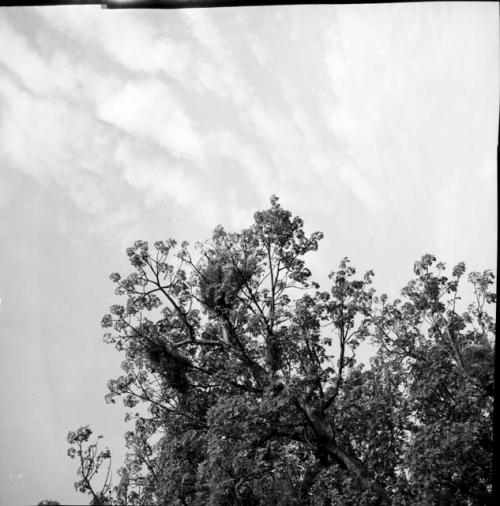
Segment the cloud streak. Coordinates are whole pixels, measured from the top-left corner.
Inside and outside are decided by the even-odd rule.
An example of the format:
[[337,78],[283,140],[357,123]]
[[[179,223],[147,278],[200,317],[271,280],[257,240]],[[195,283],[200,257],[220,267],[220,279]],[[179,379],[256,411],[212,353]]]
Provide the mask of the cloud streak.
[[113,97],[97,105],[98,118],[120,128],[129,135],[148,141],[153,141],[157,143],[174,156],[178,155],[190,159],[199,159],[203,151],[203,139],[192,120],[186,113],[180,101],[175,95],[170,87],[158,80],[147,80],[143,81],[130,81]]

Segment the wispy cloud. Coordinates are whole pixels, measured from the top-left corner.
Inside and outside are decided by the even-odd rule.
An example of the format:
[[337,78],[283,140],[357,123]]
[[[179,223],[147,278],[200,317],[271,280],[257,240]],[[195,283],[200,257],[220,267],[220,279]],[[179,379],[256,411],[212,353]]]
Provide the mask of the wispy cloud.
[[136,11],[132,17],[128,11],[108,11],[89,6],[80,6],[77,10],[70,6],[61,6],[56,10],[40,8],[36,11],[56,29],[80,44],[82,49],[92,55],[94,60],[98,62],[105,61],[109,64],[122,67],[134,73],[153,75],[158,74],[183,81],[190,66],[190,53],[185,43],[171,36],[171,30],[166,31],[165,26],[158,17],[149,15],[143,11]]
[[[429,199],[431,193],[446,186],[450,177],[464,181],[482,155],[478,133],[482,129],[476,121],[486,113],[486,100],[479,83],[489,81],[489,91],[498,87],[498,63],[491,73],[492,54],[498,52],[498,43],[494,38],[495,30],[488,32],[480,27],[485,21],[485,11],[481,8],[473,9],[464,4],[438,4],[431,10],[417,4],[395,5],[382,9],[372,6],[351,6],[338,10],[338,26],[328,32],[329,49],[325,55],[325,61],[336,95],[336,104],[326,119],[332,132],[346,143],[351,161],[347,160],[339,174],[346,184],[353,184],[353,190],[361,200],[363,184],[394,209],[413,214],[422,202],[434,207],[430,213],[449,222],[453,215],[442,209],[442,200]],[[490,41],[480,49],[476,37],[479,32]],[[487,129],[493,133],[496,129],[492,122]],[[485,73],[491,72],[489,80]]]
[[155,141],[172,154],[196,159],[202,156],[203,140],[193,121],[186,113],[181,102],[168,85],[158,80],[151,79],[140,81],[130,81],[113,97],[97,105],[98,117],[102,120],[119,127],[130,135],[141,138],[146,141]]
[[[203,220],[234,216],[239,206],[228,201],[262,199],[275,191],[300,202],[312,195],[311,212],[319,214],[335,201],[344,208],[351,196],[353,206],[378,216],[396,208],[404,198],[409,216],[421,201],[440,205],[426,193],[427,186],[442,185],[448,172],[472,165],[479,155],[466,147],[466,140],[473,138],[488,101],[478,98],[478,113],[463,121],[462,116],[477,89],[477,79],[485,80],[492,53],[475,54],[475,39],[485,14],[458,6],[439,6],[432,10],[403,5],[382,7],[303,8],[244,11],[228,10],[221,15],[209,10],[162,13],[161,17],[148,12],[114,12],[88,7],[32,10],[36,38],[27,36],[15,15],[3,16],[1,36],[15,58],[0,56],[3,66],[0,87],[5,102],[1,133],[5,141],[2,154],[19,168],[49,185],[52,180],[89,213],[112,212],[117,206],[111,187],[118,180],[150,207],[168,197],[169,205],[190,208],[199,201],[213,201]],[[465,32],[456,28],[468,23]],[[98,177],[82,175],[88,170]]]

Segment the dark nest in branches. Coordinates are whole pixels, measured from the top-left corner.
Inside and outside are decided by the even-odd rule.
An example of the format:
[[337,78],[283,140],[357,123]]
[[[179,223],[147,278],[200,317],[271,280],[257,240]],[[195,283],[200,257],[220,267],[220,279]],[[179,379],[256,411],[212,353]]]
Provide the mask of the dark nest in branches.
[[187,376],[187,372],[191,366],[191,361],[164,343],[148,343],[145,348],[146,355],[151,364],[153,372],[158,371],[162,376],[170,387],[180,393],[185,393],[188,391],[190,384]]
[[210,262],[201,274],[199,285],[201,297],[202,301],[206,308],[214,312],[219,315],[226,315],[229,310],[234,306],[238,294],[245,284],[249,282],[252,277],[252,270],[246,266],[239,267],[229,264],[224,265],[222,262]]

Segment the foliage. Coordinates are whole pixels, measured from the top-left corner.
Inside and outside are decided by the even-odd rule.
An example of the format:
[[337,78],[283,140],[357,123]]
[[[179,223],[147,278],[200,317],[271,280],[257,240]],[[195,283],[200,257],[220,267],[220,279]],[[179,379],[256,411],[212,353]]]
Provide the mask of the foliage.
[[[142,240],[126,250],[134,271],[124,278],[116,272],[110,276],[124,302],[112,306],[101,322],[106,331],[105,340],[124,353],[123,375],[109,383],[108,403],[121,397],[136,428],[126,433],[127,457],[112,495],[107,480],[101,493],[93,491],[89,482],[105,458],[93,445],[84,451],[90,429],[82,428],[68,438],[80,460],[78,489],[91,495],[95,503],[193,505],[429,505],[486,505],[491,503],[491,457],[492,439],[494,324],[487,307],[496,302],[491,271],[469,274],[476,300],[459,313],[459,285],[466,272],[464,264],[457,265],[449,275],[433,255],[425,255],[415,265],[415,275],[394,302],[372,289],[372,270],[359,277],[347,258],[330,274],[331,290],[322,291],[305,265],[305,256],[317,250],[322,233],[305,234],[302,220],[281,207],[277,197],[271,197],[271,208],[256,213],[253,225],[239,233],[230,233],[218,226],[211,239],[191,250],[187,243],[178,244],[173,240],[155,242],[153,250]],[[373,343],[377,349],[369,364],[359,364],[355,353],[364,341]]]
[[[111,504],[111,484],[110,480],[111,462],[111,455],[109,449],[98,450],[98,441],[103,438],[99,435],[93,443],[89,441],[93,431],[87,426],[83,426],[74,431],[70,431],[67,436],[67,441],[70,445],[67,452],[68,456],[73,459],[77,458],[79,465],[77,473],[80,478],[74,485],[75,489],[80,492],[88,494],[91,498],[90,504],[95,505],[100,505]],[[103,465],[106,460],[108,463],[105,479],[99,491],[95,488],[95,479],[93,484],[92,482]]]

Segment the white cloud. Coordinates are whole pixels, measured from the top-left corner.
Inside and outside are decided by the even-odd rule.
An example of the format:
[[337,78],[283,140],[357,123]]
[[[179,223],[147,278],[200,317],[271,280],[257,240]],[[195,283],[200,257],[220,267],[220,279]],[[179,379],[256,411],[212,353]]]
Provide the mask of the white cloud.
[[281,181],[289,181],[306,182],[308,178],[307,173],[308,168],[307,152],[302,134],[295,124],[289,120],[287,110],[276,107],[260,102],[255,102],[247,110],[246,121],[251,125],[251,129],[255,134],[259,143],[266,147],[269,159],[273,162],[269,169],[275,171]]
[[111,56],[128,68],[134,71],[140,71],[151,74],[160,73],[182,81],[186,78],[191,56],[186,44],[175,40],[167,35],[164,28],[160,31],[151,23],[147,23],[139,16],[130,17],[129,13],[117,11],[112,20],[101,17],[99,21],[101,40],[102,45]]
[[145,140],[155,142],[175,154],[192,159],[198,159],[202,156],[203,140],[195,125],[186,113],[180,101],[165,83],[155,79],[138,81],[130,81],[113,97],[98,104],[98,114],[101,119],[120,128],[130,135],[137,136]]
[[[476,10],[465,4],[450,3],[427,6],[423,4],[375,6],[344,6],[338,10],[338,22],[327,34],[327,50],[325,62],[335,94],[336,104],[325,119],[332,132],[345,143],[349,155],[348,166],[355,166],[348,173],[345,165],[338,175],[344,182],[357,187],[358,196],[371,204],[373,210],[375,201],[388,202],[400,208],[400,213],[413,212],[416,206],[431,202],[427,195],[446,183],[450,177],[458,178],[463,186],[470,172],[483,156],[480,146],[487,146],[482,138],[487,131],[494,132],[495,126],[481,124],[477,119],[485,117],[493,95],[492,64],[498,69],[498,58],[493,59],[494,47],[498,50],[498,34],[492,31],[493,23],[487,23],[489,9],[479,6]],[[440,212],[441,202],[433,200],[435,216]],[[478,32],[484,40],[478,43]],[[490,43],[492,51],[484,50]],[[498,71],[494,79],[498,85]]]
[[0,17],[0,45],[3,49],[0,53],[0,62],[4,65],[20,79],[24,85],[28,87],[34,92],[45,92],[54,87],[48,71],[46,63],[40,56],[36,54],[28,44],[25,38],[12,28],[5,18]]
[[38,9],[39,13],[51,24],[85,45],[91,49],[96,49],[103,55],[133,71],[151,74],[159,73],[183,81],[191,64],[189,51],[185,43],[175,39],[167,34],[164,25],[153,22],[154,18],[150,13],[143,11],[135,11],[132,16],[129,11],[105,10],[95,6],[81,6],[77,9],[71,6],[61,6],[51,9]]
[[0,207],[7,206],[12,202],[13,198],[13,190],[14,186],[0,170]]
[[38,98],[16,86],[8,79],[0,73],[0,93],[3,98],[3,111],[0,127],[1,136],[3,140],[1,150],[17,167],[43,182],[49,177],[60,183],[62,179],[78,170],[87,170],[101,174],[105,169],[106,162],[106,150],[102,151],[103,143],[110,139],[110,134],[84,110],[57,98]]
[[121,200],[115,203],[113,210],[100,214],[99,219],[94,221],[88,229],[90,232],[113,240],[117,243],[117,250],[122,251],[136,240],[142,236],[145,226],[141,214],[141,210],[136,206],[132,206],[129,202]]
[[86,101],[98,98],[102,99],[115,90],[120,82],[111,74],[104,74],[98,73],[90,62],[78,58],[73,52],[63,49],[58,49],[48,55],[42,56],[32,44],[4,18],[0,17],[0,47],[5,48],[5,51],[0,51],[0,62],[35,95],[45,98],[52,96],[60,99],[65,98],[72,101]]
[[214,133],[210,140],[214,154],[219,154],[235,160],[240,168],[245,170],[250,180],[254,182],[254,188],[263,195],[267,196],[269,189],[276,185],[276,175],[270,168],[270,161],[261,151],[258,146],[251,142],[243,136],[235,132],[225,130]]
[[[320,209],[346,194],[339,182],[351,189],[372,213],[399,206],[401,199],[407,199],[410,214],[419,201],[431,202],[425,192],[427,185],[442,185],[450,171],[458,169],[461,175],[478,157],[468,149],[466,139],[477,131],[478,121],[461,121],[478,84],[461,69],[471,67],[481,80],[486,78],[485,57],[476,58],[473,41],[481,15],[474,14],[458,45],[461,59],[450,57],[467,9],[443,7],[424,9],[418,6],[382,6],[308,10],[290,9],[290,15],[270,7],[267,17],[203,10],[159,14],[106,11],[95,7],[38,9],[38,13],[51,23],[51,31],[36,33],[37,46],[6,22],[5,37],[17,56],[14,62],[4,57],[4,63],[39,99],[17,87],[6,76],[2,82],[9,128],[2,131],[7,141],[3,151],[25,171],[58,181],[80,205],[102,186],[91,178],[77,178],[70,184],[74,170],[94,171],[106,180],[119,162],[126,182],[145,195],[153,206],[162,195],[183,206],[204,198],[215,198],[214,209],[204,214],[216,219],[228,211],[227,203],[217,202],[216,191],[232,189],[241,195],[240,187],[250,182],[257,195],[267,198],[271,192],[294,195],[294,188],[315,193],[311,205]],[[118,138],[125,144],[141,145],[141,156],[127,162],[114,157]],[[56,53],[41,46],[59,32],[70,45],[58,44]],[[223,176],[231,175],[226,158],[234,160],[234,171],[245,171],[241,178],[223,182]],[[442,89],[451,80],[462,85],[444,99]],[[102,199],[87,207],[101,213]],[[483,183],[492,178],[482,169]],[[210,166],[219,181],[212,182]],[[480,99],[481,112],[488,101]],[[228,206],[237,214],[237,204]],[[449,129],[450,111],[454,126]]]
[[382,199],[378,196],[376,191],[372,187],[366,177],[359,170],[352,166],[343,165],[340,169],[337,174],[341,181],[349,187],[356,196],[372,214],[376,214],[382,210],[383,203]]
[[[139,143],[124,139],[119,145],[115,153],[117,165],[122,168],[125,181],[134,189],[143,192],[147,208],[162,208],[166,211],[177,207],[184,209],[184,213],[191,220],[212,227],[220,221],[223,212],[214,196],[209,183],[210,173],[205,174],[192,171],[189,167],[171,159],[166,158],[160,153],[146,152]],[[208,179],[204,179],[205,175]]]
[[[208,90],[224,98],[232,100],[234,104],[241,108],[248,106],[255,97],[251,83],[242,70],[242,63],[238,58],[236,51],[232,47],[232,40],[224,34],[215,20],[219,19],[216,13],[203,9],[193,9],[185,14],[186,22],[198,42],[197,55],[198,81]],[[232,13],[228,12],[228,16],[231,20]],[[240,108],[241,113],[245,112]]]
[[94,214],[105,209],[104,188],[100,180],[109,167],[109,151],[105,148],[111,139],[110,134],[92,113],[87,104],[97,97],[104,99],[113,89],[115,81],[108,76],[99,76],[91,67],[77,61],[74,55],[60,51],[41,56],[41,50],[32,44],[4,18],[0,18],[0,45],[9,50],[0,52],[0,59],[9,72],[0,69],[0,97],[2,101],[2,115],[0,119],[0,135],[2,139],[0,154],[3,163],[9,167],[16,168],[29,175],[46,188],[58,188],[86,213]]
[[147,192],[147,203],[152,206],[168,199],[179,205],[184,205],[195,200],[199,195],[199,184],[193,176],[189,174],[187,168],[177,163],[173,164],[160,155],[149,154],[136,145],[122,141],[115,152],[116,163],[123,168],[123,175],[126,182],[135,189]]
[[[14,160],[21,169],[29,171],[33,175],[43,177],[48,173],[57,177],[57,170],[52,161],[61,160],[65,151],[64,146],[71,138],[74,132],[68,126],[74,124],[74,117],[70,115],[68,108],[58,100],[52,101],[42,99],[36,100],[28,93],[15,86],[12,82],[4,78],[0,80],[0,91],[4,100],[1,128],[2,144],[2,150]],[[64,171],[71,168],[66,165],[61,165]]]

